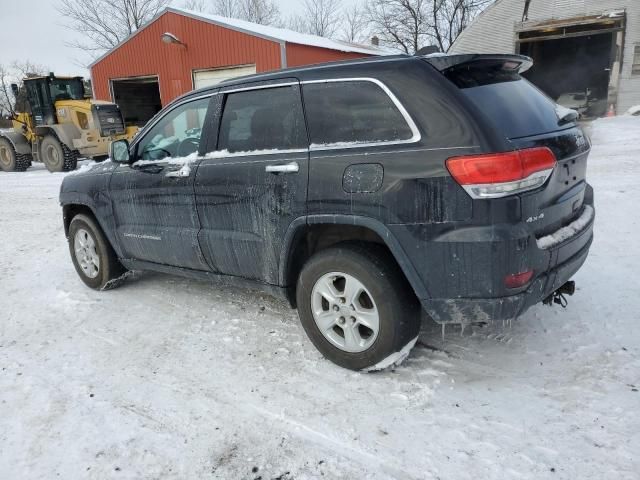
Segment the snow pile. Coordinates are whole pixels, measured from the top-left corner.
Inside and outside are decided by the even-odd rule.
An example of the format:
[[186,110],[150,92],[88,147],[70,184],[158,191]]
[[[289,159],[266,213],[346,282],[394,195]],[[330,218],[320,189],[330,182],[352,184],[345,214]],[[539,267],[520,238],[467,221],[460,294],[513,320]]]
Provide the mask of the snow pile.
[[112,165],[111,161],[112,160],[108,159],[100,162],[97,162],[93,160],[82,163],[79,168],[76,169],[65,174],[67,176],[72,176],[92,172],[95,170],[98,171],[105,171],[110,169]]
[[628,115],[636,116],[640,115],[640,105],[636,105],[628,109],[626,113]]
[[412,340],[399,351],[392,354],[375,365],[365,369],[364,372],[369,372],[380,371],[393,366],[399,366],[406,359],[418,340],[418,336]]
[[333,149],[344,148],[348,148],[369,145],[373,143],[381,143],[386,141],[384,140],[372,140],[370,141],[345,141],[329,143],[314,143],[310,144],[309,149],[312,150]]
[[575,119],[579,118],[580,116],[576,110],[568,108],[556,103],[555,107],[555,111],[557,116],[559,120],[569,119],[569,117],[573,117]]
[[98,165],[98,163],[92,160],[82,165],[78,168],[76,170],[72,171],[67,174],[69,176],[79,175],[80,174],[89,172],[96,165]]
[[606,17],[611,18],[617,18],[622,17],[626,14],[624,9],[620,9],[618,10],[614,10],[607,12],[604,13],[600,18]]
[[262,155],[272,155],[286,153],[291,153],[297,151],[304,152],[307,150],[305,149],[283,150],[279,149],[264,149],[241,151],[230,152],[228,149],[224,149],[207,153],[204,157],[205,159],[220,158],[243,156]]
[[547,249],[562,243],[583,230],[586,226],[590,224],[594,216],[594,210],[590,205],[585,205],[583,212],[575,221],[551,234],[540,238],[536,240],[538,248],[543,249]]

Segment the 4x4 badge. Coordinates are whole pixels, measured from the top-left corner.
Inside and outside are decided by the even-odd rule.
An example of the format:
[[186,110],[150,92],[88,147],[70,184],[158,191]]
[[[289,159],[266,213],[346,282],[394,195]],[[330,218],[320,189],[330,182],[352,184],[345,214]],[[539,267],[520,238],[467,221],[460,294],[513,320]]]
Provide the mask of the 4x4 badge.
[[530,217],[526,220],[527,223],[531,223],[542,219],[544,218],[544,213],[540,213],[539,215]]

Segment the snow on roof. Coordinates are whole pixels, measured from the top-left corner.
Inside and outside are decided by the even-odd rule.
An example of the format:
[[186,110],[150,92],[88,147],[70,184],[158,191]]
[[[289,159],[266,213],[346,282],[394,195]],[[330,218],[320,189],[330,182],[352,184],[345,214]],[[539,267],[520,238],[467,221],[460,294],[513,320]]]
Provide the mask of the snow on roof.
[[312,46],[346,52],[361,53],[371,55],[389,55],[393,53],[385,49],[371,45],[365,45],[330,39],[318,36],[300,33],[291,30],[267,26],[232,18],[173,7],[167,7],[146,24],[134,32],[118,44],[92,62],[88,67],[91,68],[121,46],[126,43],[166,13],[170,12],[217,25],[244,33],[280,43],[285,42]]
[[314,35],[305,34],[286,29],[258,24],[238,19],[225,17],[217,15],[179,8],[170,7],[165,10],[170,11],[239,31],[279,42],[285,42],[311,46],[346,52],[362,53],[372,55],[381,55],[391,53],[379,47],[353,43],[330,39]]

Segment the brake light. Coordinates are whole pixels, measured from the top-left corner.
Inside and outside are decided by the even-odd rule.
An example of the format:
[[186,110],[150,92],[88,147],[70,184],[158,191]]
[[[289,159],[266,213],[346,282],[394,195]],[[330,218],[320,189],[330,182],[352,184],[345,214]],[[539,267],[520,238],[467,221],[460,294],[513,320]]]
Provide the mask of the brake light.
[[507,275],[504,279],[504,283],[506,288],[510,289],[517,288],[521,287],[525,285],[530,281],[533,276],[534,270],[528,270],[521,273]]
[[462,156],[449,158],[446,162],[447,167],[453,178],[474,198],[498,198],[537,188],[545,183],[551,174],[556,164],[556,160],[552,151],[546,147],[533,148],[500,153]]

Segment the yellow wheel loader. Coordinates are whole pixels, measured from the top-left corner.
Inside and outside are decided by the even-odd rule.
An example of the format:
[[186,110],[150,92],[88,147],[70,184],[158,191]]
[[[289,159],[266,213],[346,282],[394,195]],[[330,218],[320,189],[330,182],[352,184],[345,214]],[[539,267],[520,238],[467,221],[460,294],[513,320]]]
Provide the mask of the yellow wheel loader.
[[[0,169],[7,171],[24,171],[35,161],[43,162],[50,172],[70,171],[76,168],[78,158],[106,159],[108,152],[109,143],[114,140],[125,139],[131,140],[137,131],[137,127],[126,127],[119,107],[112,103],[86,99],[82,77],[56,77],[52,73],[48,76],[24,79],[24,97],[26,101],[18,102],[29,106],[16,113],[12,117],[13,130],[0,131]],[[21,92],[16,84],[12,84],[13,93],[18,99]]]

